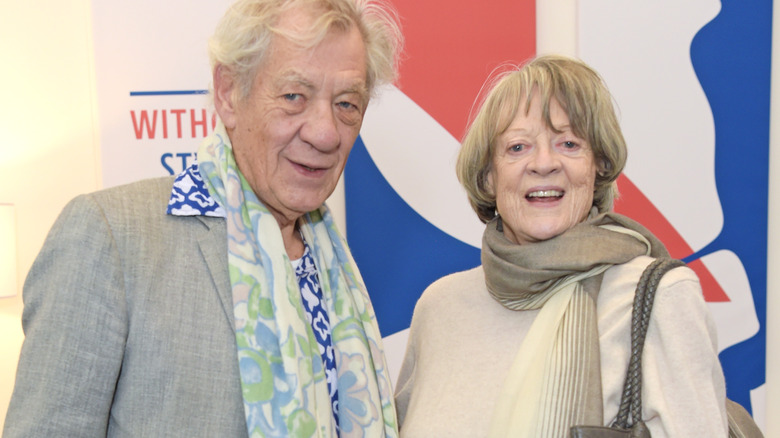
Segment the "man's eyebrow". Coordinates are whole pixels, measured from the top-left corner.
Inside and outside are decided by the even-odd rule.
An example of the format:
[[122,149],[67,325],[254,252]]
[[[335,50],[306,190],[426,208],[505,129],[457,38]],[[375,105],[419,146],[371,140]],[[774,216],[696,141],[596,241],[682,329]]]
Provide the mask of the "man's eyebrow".
[[369,93],[366,85],[364,80],[355,79],[351,84],[344,88],[341,94],[355,94],[359,95],[364,102],[368,100]]
[[[295,70],[288,70],[277,76],[273,82],[276,89],[281,89],[290,84],[297,84],[304,87],[309,90],[313,90],[316,88],[314,84],[299,72]],[[339,91],[340,95],[349,94],[358,94],[365,104],[369,99],[369,92],[366,84],[364,80],[356,78]]]
[[274,86],[278,89],[283,87],[288,84],[295,83],[304,87],[311,90],[315,88],[311,82],[298,72],[294,70],[288,70],[277,76],[273,82]]

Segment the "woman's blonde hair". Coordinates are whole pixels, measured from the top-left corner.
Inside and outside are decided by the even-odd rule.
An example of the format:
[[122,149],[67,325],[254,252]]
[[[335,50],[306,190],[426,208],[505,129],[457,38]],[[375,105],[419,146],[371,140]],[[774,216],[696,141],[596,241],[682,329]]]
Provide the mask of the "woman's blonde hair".
[[[367,71],[366,85],[370,93],[377,85],[394,81],[397,74],[398,58],[403,42],[396,12],[388,5],[378,0],[239,0],[231,5],[219,23],[209,42],[209,53],[212,75],[220,65],[229,68],[238,85],[237,90],[239,99],[246,98],[250,93],[257,70],[267,57],[273,38],[281,36],[297,43],[304,47],[314,47],[333,29],[348,30],[354,25],[359,29],[366,47]],[[309,29],[297,29],[293,32],[276,27],[279,19],[285,12],[297,9],[309,11],[313,20]]]
[[489,83],[487,93],[463,140],[456,167],[458,179],[465,188],[472,207],[483,222],[489,222],[496,214],[496,196],[487,184],[487,176],[490,171],[497,138],[506,131],[524,103],[522,110],[528,112],[532,93],[538,91],[542,104],[542,112],[547,126],[553,129],[549,111],[551,99],[557,101],[567,114],[573,133],[590,144],[597,168],[593,205],[601,212],[610,210],[618,193],[615,181],[624,168],[627,156],[626,145],[614,109],[612,96],[598,73],[581,61],[563,56],[549,55],[537,57],[517,68],[502,73]]

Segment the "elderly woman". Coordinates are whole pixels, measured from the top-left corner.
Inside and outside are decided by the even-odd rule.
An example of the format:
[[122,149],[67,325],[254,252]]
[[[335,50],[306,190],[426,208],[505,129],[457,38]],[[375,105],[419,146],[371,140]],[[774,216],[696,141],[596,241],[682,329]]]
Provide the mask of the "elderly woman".
[[178,176],[147,180],[78,197],[61,213],[25,282],[23,326],[26,336],[20,359],[16,384],[5,423],[4,437],[78,436],[285,437],[397,437],[393,398],[375,317],[357,268],[324,203],[336,185],[358,133],[374,86],[393,79],[401,37],[394,12],[375,0],[238,0],[229,8],[210,42],[214,106],[220,118],[214,133],[203,141],[198,152],[198,162]]
[[[643,269],[656,257],[668,255],[661,243],[640,224],[610,211],[616,192],[615,182],[626,162],[626,148],[608,90],[597,73],[578,60],[545,55],[497,78],[465,136],[456,170],[480,219],[487,224],[483,239],[482,266],[442,278],[427,288],[415,308],[407,350],[396,388],[396,400],[402,437],[568,437],[571,425],[610,425],[616,416],[630,355],[630,322],[634,292]],[[659,284],[643,356],[643,417],[653,437],[726,436],[725,383],[717,355],[714,324],[708,313],[696,275],[686,267],[671,270]]]

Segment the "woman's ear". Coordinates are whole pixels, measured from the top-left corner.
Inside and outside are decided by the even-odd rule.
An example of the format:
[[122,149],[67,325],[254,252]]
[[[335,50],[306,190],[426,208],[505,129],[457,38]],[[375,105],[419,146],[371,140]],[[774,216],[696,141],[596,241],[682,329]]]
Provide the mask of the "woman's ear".
[[214,101],[215,109],[226,128],[231,129],[235,128],[236,122],[235,96],[237,95],[236,90],[236,83],[233,72],[227,67],[221,64],[216,66],[213,73]]
[[597,168],[597,175],[602,178],[606,176],[609,172],[611,165],[606,159],[600,159]]
[[495,197],[494,183],[493,178],[493,174],[492,169],[489,169],[486,173],[484,178],[485,184],[484,189],[485,187],[485,189],[489,195]]

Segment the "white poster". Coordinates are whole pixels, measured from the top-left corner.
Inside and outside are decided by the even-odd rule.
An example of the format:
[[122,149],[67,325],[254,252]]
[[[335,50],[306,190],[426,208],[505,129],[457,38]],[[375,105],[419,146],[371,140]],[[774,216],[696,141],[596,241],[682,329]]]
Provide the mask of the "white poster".
[[191,162],[202,138],[212,131],[214,124],[213,111],[206,94],[211,82],[207,48],[208,39],[229,3],[225,0],[195,2],[180,0],[155,1],[143,0],[130,2],[93,1],[93,23],[103,185],[107,187],[134,181],[142,178],[176,174]]

